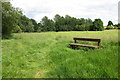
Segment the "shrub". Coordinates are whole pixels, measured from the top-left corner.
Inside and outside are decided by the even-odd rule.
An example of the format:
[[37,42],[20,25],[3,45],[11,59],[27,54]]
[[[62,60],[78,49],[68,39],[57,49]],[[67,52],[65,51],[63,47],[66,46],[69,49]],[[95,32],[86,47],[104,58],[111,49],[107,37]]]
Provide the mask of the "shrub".
[[106,29],[108,30],[113,29],[115,28],[111,26],[108,26]]

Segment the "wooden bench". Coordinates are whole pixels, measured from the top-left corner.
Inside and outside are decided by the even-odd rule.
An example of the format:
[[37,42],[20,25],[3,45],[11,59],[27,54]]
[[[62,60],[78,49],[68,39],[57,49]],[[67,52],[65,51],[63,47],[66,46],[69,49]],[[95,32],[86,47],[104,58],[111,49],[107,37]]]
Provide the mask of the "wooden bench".
[[[73,38],[73,39],[75,43],[70,43],[70,46],[74,49],[79,46],[83,47],[96,48],[100,48],[100,42],[101,40],[100,39],[96,39],[86,38]],[[98,42],[98,46],[93,45],[81,44],[77,43],[77,40],[84,41],[89,41]]]

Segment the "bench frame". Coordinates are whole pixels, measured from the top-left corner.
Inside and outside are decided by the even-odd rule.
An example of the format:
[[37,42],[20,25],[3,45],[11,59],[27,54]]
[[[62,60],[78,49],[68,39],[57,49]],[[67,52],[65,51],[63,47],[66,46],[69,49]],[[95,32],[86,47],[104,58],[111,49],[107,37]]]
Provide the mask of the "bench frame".
[[[101,39],[97,39],[87,38],[73,38],[74,42],[75,43],[70,43],[70,46],[74,49],[79,46],[83,47],[96,48],[100,48],[100,45]],[[91,45],[81,44],[77,43],[77,40],[84,41],[89,41],[98,42],[98,46]]]

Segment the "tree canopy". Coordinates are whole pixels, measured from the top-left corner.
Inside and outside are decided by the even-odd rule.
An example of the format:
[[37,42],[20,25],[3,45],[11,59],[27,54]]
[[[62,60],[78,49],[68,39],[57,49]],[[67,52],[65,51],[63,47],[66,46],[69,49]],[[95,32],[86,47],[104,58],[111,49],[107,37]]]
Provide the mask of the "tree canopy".
[[104,30],[103,21],[100,19],[95,19],[95,21],[93,23],[93,30],[96,31],[103,31]]
[[108,26],[112,26],[113,24],[112,20],[111,22],[110,20],[108,23]]
[[[2,2],[2,28],[3,26],[2,31],[3,38],[9,38],[11,35],[11,33],[28,32],[41,32],[54,31],[58,32],[59,31],[103,31],[104,29],[103,25],[103,21],[100,19],[95,19],[93,22],[89,17],[88,19],[82,18],[78,18],[72,17],[69,15],[65,15],[65,17],[61,16],[58,14],[55,15],[53,19],[50,19],[46,16],[43,17],[40,22],[38,22],[33,19],[31,19],[27,17],[23,14],[21,9],[12,7],[13,6],[9,3],[11,2]],[[113,25],[112,21],[110,21],[109,20],[108,25]]]
[[17,22],[18,24],[18,16],[19,10],[16,9],[11,6],[10,2],[2,2],[2,37],[5,38],[9,38],[10,35],[11,37],[12,30],[15,28],[16,24]]

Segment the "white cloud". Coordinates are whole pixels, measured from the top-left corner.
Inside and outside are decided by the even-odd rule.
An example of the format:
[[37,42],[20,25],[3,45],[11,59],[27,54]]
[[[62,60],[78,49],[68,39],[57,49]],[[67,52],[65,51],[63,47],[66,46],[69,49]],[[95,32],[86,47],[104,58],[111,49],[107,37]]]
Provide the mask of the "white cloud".
[[65,16],[67,14],[71,16],[79,18],[83,17],[86,18],[90,18],[94,20],[96,18],[101,18],[104,22],[106,26],[108,21],[108,20],[112,20],[115,23],[117,23],[118,17],[118,1],[120,0],[14,0],[12,1],[11,1],[13,5],[13,6],[17,7],[22,8],[26,16],[31,17],[29,18],[34,18],[35,20],[39,22],[44,16],[47,16],[52,19],[53,18],[55,14],[60,14],[61,16]]

